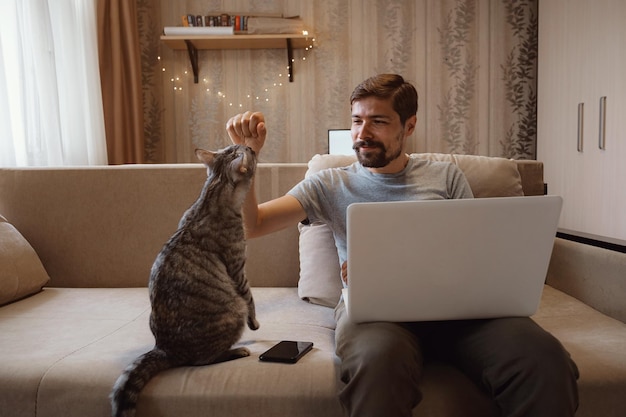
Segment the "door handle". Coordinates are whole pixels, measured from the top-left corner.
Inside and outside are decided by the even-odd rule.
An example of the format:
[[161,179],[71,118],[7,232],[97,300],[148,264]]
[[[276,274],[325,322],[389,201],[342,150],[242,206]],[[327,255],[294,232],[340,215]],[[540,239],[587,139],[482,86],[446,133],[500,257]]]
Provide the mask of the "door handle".
[[577,151],[579,152],[583,152],[583,145],[584,115],[584,103],[582,102],[578,104],[578,122],[577,145]]
[[607,97],[603,95],[600,99],[599,122],[599,137],[598,146],[600,150],[605,150],[606,138],[606,105]]

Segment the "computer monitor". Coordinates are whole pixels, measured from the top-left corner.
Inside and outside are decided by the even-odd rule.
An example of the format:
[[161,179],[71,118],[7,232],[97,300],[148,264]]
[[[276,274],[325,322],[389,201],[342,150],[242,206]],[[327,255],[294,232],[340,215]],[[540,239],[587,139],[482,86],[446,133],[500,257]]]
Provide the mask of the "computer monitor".
[[352,148],[352,142],[351,133],[350,129],[328,129],[328,153],[332,155],[355,155],[354,151]]

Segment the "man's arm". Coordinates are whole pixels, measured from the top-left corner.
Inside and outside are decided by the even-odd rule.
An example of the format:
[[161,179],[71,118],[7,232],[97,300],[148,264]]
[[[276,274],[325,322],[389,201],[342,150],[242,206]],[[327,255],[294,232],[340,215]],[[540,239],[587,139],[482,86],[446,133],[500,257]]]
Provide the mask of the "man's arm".
[[[286,195],[259,205],[257,199],[253,182],[247,195],[242,210],[246,237],[251,238],[260,236],[280,230],[305,219],[306,213],[299,201],[294,197]],[[253,149],[258,156],[264,144],[267,133],[263,114],[259,112],[248,112],[231,117],[227,123],[226,128],[232,142],[236,144],[244,144]]]
[[248,194],[246,202],[243,209],[244,225],[247,239],[262,236],[285,228],[289,226],[294,225],[306,218],[306,213],[299,201],[294,197],[290,195],[285,195],[258,205],[256,203],[256,197],[252,189]]

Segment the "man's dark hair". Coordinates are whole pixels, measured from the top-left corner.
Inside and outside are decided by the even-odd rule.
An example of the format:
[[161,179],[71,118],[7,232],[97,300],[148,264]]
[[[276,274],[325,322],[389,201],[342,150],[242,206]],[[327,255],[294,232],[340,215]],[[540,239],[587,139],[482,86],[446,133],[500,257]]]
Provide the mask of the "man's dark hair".
[[392,105],[394,109],[398,114],[403,125],[409,117],[416,115],[418,108],[418,95],[414,86],[404,80],[402,76],[395,74],[380,74],[369,78],[364,81],[355,88],[350,98],[351,105],[356,101],[369,97],[375,97],[381,99],[391,99]]

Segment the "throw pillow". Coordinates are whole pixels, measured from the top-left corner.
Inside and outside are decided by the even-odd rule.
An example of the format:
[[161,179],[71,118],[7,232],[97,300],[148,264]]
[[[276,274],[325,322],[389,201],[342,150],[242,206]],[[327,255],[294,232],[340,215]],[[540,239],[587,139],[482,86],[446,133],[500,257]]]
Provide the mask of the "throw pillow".
[[[300,251],[300,274],[298,287],[299,296],[304,300],[312,303],[330,307],[335,307],[339,301],[342,287],[341,278],[341,270],[332,232],[329,227],[324,224],[303,225],[299,224],[300,235],[299,239]],[[324,169],[346,166],[356,161],[356,156],[342,155],[330,155],[315,155],[309,162],[305,177]]]
[[510,159],[496,157],[492,157],[469,155],[452,155],[453,160],[464,173],[475,197],[477,198],[494,197],[524,196],[521,178],[515,161]]
[[348,155],[334,155],[326,154],[322,155],[318,154],[314,155],[308,163],[308,169],[305,175],[305,177],[327,168],[333,168],[347,166],[357,161],[356,156]]
[[335,307],[340,299],[342,286],[341,281],[339,260],[331,229],[324,224],[303,225],[299,224],[300,235],[299,240],[300,266],[300,275],[298,285],[298,293],[300,298],[311,303],[329,307]]
[[0,306],[20,299],[40,291],[45,284],[49,281],[49,277],[36,253],[32,247],[13,225],[0,215]]

